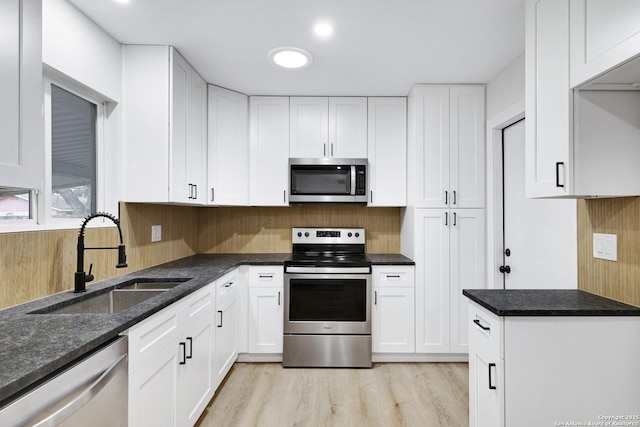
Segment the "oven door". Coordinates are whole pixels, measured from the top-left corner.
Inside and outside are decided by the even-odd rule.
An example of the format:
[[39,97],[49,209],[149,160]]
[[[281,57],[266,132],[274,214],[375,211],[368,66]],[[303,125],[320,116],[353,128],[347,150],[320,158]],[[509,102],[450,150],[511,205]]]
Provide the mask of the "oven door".
[[371,334],[371,274],[318,274],[294,273],[285,275],[285,281],[284,302],[285,306],[284,334]]

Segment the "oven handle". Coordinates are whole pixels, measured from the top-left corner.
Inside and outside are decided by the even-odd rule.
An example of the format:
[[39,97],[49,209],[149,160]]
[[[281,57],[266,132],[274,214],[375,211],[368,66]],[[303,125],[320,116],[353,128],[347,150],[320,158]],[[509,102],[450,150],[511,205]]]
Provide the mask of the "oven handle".
[[371,271],[370,267],[300,267],[290,266],[286,268],[286,273],[302,273],[325,274],[336,274],[340,273],[355,274],[369,274]]

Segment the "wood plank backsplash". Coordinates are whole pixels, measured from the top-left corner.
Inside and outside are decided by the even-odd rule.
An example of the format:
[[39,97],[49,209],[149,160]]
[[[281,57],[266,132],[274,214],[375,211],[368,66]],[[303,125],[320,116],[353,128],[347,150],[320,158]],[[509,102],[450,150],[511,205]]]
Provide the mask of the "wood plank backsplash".
[[[640,197],[629,197],[625,198],[579,200],[577,205],[578,239],[578,288],[590,292],[634,305],[640,306]],[[617,234],[617,247],[618,261],[616,262],[593,258],[593,233]]]
[[272,252],[286,253],[291,251],[291,227],[363,227],[366,231],[366,251],[372,253],[400,253],[400,208],[372,208],[355,205],[295,205],[290,207],[249,207],[205,209],[199,211],[200,234],[200,253],[249,253]]
[[[85,251],[85,272],[93,262],[94,282],[192,255],[196,253],[251,252],[291,252],[291,226],[363,226],[367,232],[367,250],[373,253],[400,252],[400,208],[369,208],[351,205],[339,206],[303,206],[264,208],[205,208],[148,204],[120,203],[120,216],[127,253],[128,268],[116,269],[117,251]],[[78,230],[83,220],[78,220],[77,228],[66,230],[41,231],[12,233],[0,233],[0,309],[74,288],[73,275],[76,269],[76,247]],[[115,246],[119,243],[117,233],[113,227],[87,229],[85,235],[86,246]],[[162,241],[151,244],[151,225],[162,225]],[[100,219],[95,219],[90,225],[99,224]]]

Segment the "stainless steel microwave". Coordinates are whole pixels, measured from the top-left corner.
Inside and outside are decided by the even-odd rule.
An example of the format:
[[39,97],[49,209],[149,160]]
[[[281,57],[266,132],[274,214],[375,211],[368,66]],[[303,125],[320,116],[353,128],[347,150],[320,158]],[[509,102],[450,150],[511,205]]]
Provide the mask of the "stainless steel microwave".
[[367,203],[367,159],[305,158],[289,158],[290,184],[289,203]]

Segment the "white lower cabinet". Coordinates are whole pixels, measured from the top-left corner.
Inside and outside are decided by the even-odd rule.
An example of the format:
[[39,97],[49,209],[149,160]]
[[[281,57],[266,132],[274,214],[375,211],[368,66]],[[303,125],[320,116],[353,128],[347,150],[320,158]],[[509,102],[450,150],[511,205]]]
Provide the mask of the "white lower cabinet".
[[129,425],[138,427],[151,426],[193,426],[214,394],[212,365],[214,342],[213,312],[215,297],[215,284],[212,283],[164,309],[130,328],[129,334]]
[[640,318],[631,316],[513,316],[499,317],[471,301],[469,305],[469,403],[471,427],[502,427],[509,426],[530,427],[562,425],[609,425],[603,417],[615,415],[623,422],[637,423],[640,395],[637,380],[640,376],[640,366],[637,362],[637,356],[640,352],[640,341],[633,338],[640,336]]
[[213,355],[214,383],[214,388],[217,388],[227,374],[238,357],[238,325],[239,321],[238,317],[239,307],[236,289],[240,286],[239,282],[238,269],[218,280],[217,285],[218,290],[217,297],[215,329],[215,349]]
[[415,353],[414,278],[414,266],[372,266],[373,286],[372,335],[372,352],[377,353]]
[[282,266],[251,266],[249,272],[249,306],[248,333],[249,343],[248,347],[249,353],[283,353],[284,297],[284,279]]

